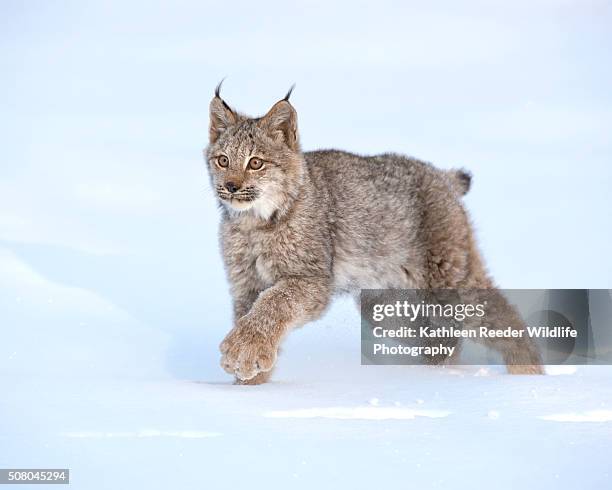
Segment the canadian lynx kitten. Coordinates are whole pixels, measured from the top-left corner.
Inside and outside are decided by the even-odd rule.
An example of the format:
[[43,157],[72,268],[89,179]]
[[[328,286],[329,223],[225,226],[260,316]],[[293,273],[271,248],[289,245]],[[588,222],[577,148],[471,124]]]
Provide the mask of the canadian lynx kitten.
[[[470,185],[470,175],[462,171],[442,171],[427,163],[396,154],[386,154],[365,157],[334,150],[302,152],[298,140],[297,113],[289,101],[291,91],[261,118],[250,118],[231,109],[220,96],[218,86],[210,105],[209,145],[205,151],[212,184],[219,200],[222,212],[220,238],[234,303],[234,326],[221,344],[222,367],[242,384],[258,384],[267,380],[275,363],[279,346],[284,336],[293,329],[319,317],[325,310],[335,293],[344,292],[356,295],[364,288],[494,288],[475,244],[468,216],[461,202]],[[503,341],[490,340],[490,345],[501,352],[511,373],[542,373],[539,356],[530,339],[522,337]],[[524,328],[513,309],[500,295],[499,303],[515,321],[517,328]]]

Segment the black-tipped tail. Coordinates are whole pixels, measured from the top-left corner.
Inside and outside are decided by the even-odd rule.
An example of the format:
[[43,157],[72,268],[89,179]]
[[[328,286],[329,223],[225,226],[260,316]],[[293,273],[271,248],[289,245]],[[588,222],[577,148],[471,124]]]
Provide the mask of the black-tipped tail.
[[466,195],[469,191],[471,187],[472,181],[472,174],[464,169],[460,169],[453,172],[454,176],[455,183],[462,196],[463,195]]

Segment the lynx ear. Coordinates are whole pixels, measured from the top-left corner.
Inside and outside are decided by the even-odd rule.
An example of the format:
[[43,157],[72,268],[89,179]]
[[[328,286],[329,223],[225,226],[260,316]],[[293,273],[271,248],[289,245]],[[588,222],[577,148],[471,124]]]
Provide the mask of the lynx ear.
[[259,122],[260,127],[266,131],[273,138],[285,142],[290,149],[297,151],[299,147],[297,128],[297,114],[294,108],[289,102],[289,97],[293,89],[293,86],[289,91],[285,98],[276,103]]
[[232,126],[239,120],[236,114],[226,103],[220,96],[221,80],[215,91],[215,95],[210,104],[210,115],[209,138],[211,144],[217,140],[223,131]]

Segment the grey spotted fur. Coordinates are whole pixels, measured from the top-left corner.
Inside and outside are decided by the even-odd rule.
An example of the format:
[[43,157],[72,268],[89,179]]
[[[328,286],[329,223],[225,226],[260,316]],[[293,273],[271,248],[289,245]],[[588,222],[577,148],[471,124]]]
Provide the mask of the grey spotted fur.
[[[287,97],[279,101],[262,118],[250,118],[231,109],[219,96],[219,87],[210,105],[209,145],[205,151],[210,177],[221,207],[220,238],[234,304],[234,326],[221,345],[222,367],[242,384],[257,384],[267,380],[275,362],[280,342],[289,331],[319,317],[325,310],[335,293],[358,295],[360,288],[494,288],[475,244],[468,216],[460,199],[470,188],[470,175],[462,170],[442,171],[425,162],[392,153],[366,157],[335,150],[301,152],[297,132],[297,114]],[[501,351],[512,373],[541,373],[538,353],[528,340],[516,339],[510,342],[491,342],[491,346]],[[263,168],[255,171],[248,166],[253,157],[263,162]],[[502,301],[510,316],[515,315],[511,307]],[[523,328],[518,319],[516,328]]]

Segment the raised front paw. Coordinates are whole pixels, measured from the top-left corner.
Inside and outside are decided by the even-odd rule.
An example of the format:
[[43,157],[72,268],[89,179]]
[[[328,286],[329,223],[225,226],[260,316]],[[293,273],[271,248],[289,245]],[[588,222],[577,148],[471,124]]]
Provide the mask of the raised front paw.
[[236,376],[240,380],[244,381],[252,379],[260,373],[270,371],[275,363],[277,355],[277,344],[268,337],[260,332],[246,325],[239,324],[229,333],[221,344],[220,349],[222,354],[221,365],[225,371]]

